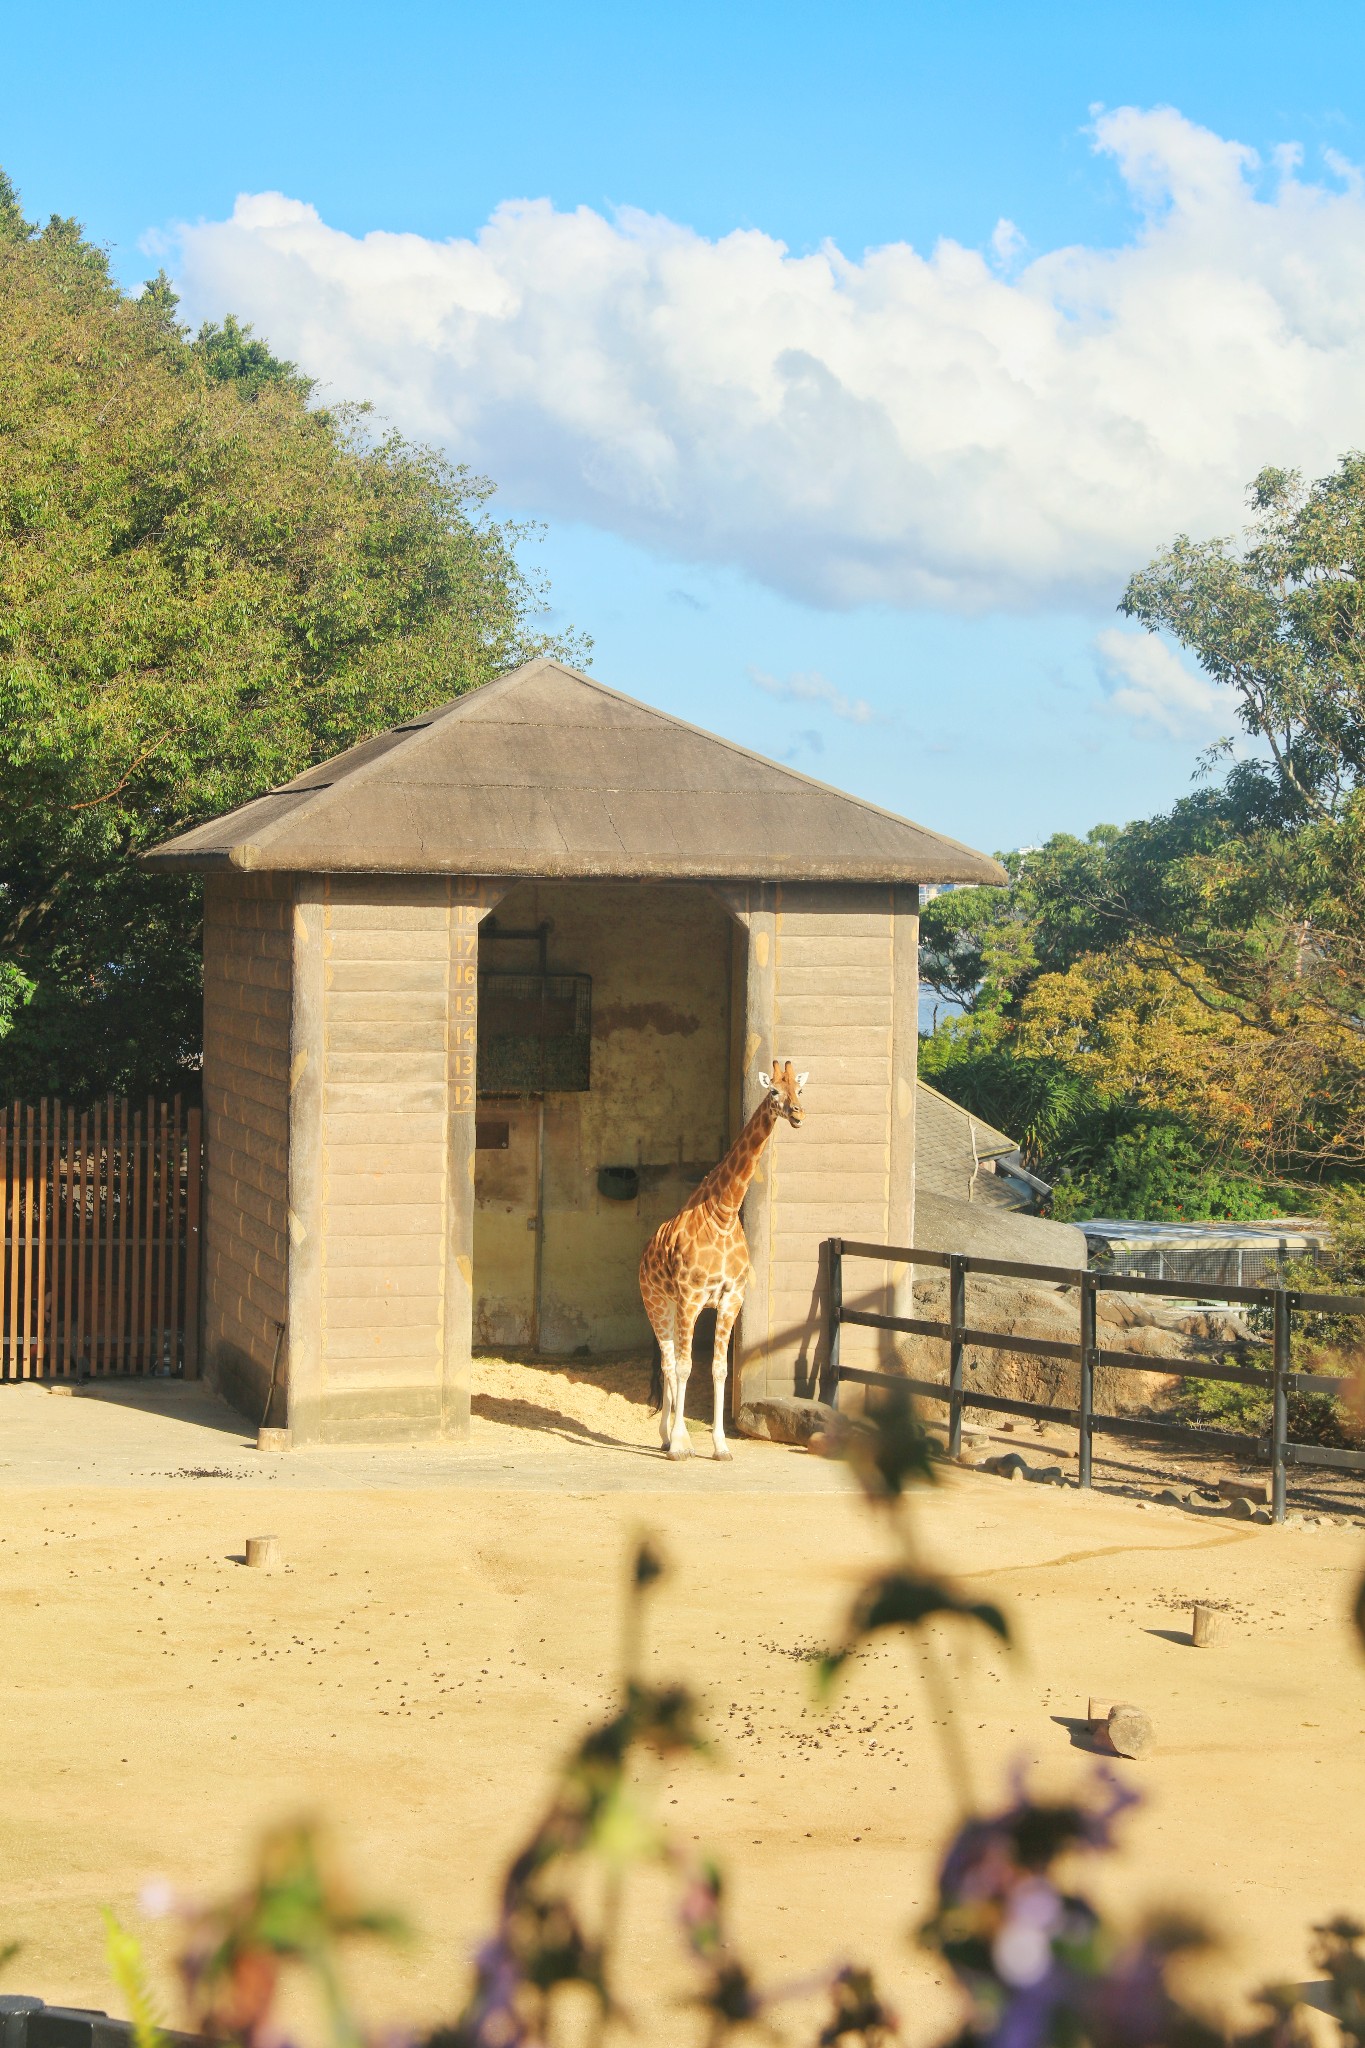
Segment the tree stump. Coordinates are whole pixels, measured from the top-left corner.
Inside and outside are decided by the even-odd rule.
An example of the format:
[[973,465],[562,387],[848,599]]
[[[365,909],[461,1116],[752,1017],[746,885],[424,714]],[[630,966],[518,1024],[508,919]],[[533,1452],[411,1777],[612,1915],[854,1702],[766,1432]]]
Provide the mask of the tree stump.
[[1191,1638],[1195,1647],[1207,1647],[1218,1641],[1221,1635],[1223,1617],[1217,1610],[1196,1603],[1192,1608]]
[[245,1550],[246,1564],[251,1567],[273,1570],[278,1568],[280,1561],[280,1546],[278,1537],[272,1535],[246,1539]]

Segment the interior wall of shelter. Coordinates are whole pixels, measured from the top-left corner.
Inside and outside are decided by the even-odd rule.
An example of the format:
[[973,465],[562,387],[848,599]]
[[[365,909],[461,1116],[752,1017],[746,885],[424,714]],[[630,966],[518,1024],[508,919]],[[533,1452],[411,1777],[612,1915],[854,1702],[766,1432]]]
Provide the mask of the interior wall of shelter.
[[233,1405],[260,1422],[274,1364],[283,1350],[282,1327],[287,1316],[289,1071],[292,886],[290,878],[231,874],[208,876],[205,888],[203,1090],[206,1156],[204,1203],[203,1330],[205,1375]]
[[[732,960],[736,927],[725,907],[701,886],[537,882],[515,885],[496,906],[497,928],[531,930],[548,918],[548,970],[591,976],[591,1087],[585,1092],[550,1092],[540,1099],[480,1096],[479,1123],[485,1140],[476,1153],[474,1239],[474,1339],[476,1347],[538,1348],[549,1355],[607,1354],[645,1347],[650,1337],[636,1278],[641,1252],[659,1223],[675,1212],[729,1144],[738,1103],[737,1066],[732,1054]],[[496,939],[486,924],[480,937],[480,970],[535,971],[535,942]],[[598,1184],[602,1168],[633,1169],[639,1188],[628,1200],[612,1199]],[[536,1325],[536,1228],[542,1177],[542,1117],[544,1154],[539,1330]]]

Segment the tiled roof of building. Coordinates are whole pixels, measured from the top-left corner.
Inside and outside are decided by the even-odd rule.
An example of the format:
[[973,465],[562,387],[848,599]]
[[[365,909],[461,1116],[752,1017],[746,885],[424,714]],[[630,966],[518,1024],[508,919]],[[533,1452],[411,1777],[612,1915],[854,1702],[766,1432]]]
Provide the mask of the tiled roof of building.
[[1027,1206],[1027,1191],[997,1175],[989,1162],[1018,1153],[1018,1142],[975,1116],[922,1081],[918,1085],[916,1110],[915,1177],[917,1191],[1001,1207],[1016,1208]]
[[933,881],[1004,882],[1003,870],[985,855],[609,689],[593,678],[544,657],[310,770],[292,782],[150,851],[144,859],[159,868],[650,879],[693,878],[909,883]]

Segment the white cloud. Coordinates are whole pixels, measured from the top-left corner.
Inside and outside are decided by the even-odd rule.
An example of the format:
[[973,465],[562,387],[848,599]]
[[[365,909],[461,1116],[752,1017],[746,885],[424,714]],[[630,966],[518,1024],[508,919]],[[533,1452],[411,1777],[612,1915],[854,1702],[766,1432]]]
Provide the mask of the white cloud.
[[178,280],[195,317],[234,310],[340,397],[367,397],[407,431],[439,441],[496,477],[507,500],[546,515],[586,520],[677,557],[732,564],[810,603],[975,606],[1112,602],[1124,577],[1175,531],[1228,532],[1241,522],[1245,482],[1267,461],[1324,471],[1342,449],[1365,439],[1365,195],[1339,163],[1324,184],[1304,180],[1291,148],[1266,172],[1252,152],[1167,110],[1118,109],[1095,120],[1095,147],[1115,161],[1134,208],[1132,235],[1120,248],[1069,247],[1033,255],[1005,228],[985,252],[943,240],[926,256],[902,242],[850,258],[831,245],[801,257],[756,230],[709,240],[664,218],[509,201],[474,238],[439,242],[404,233],[343,234],[304,203],[274,193],[242,196],[229,219],[179,230]]
[[838,718],[858,726],[878,722],[878,716],[866,700],[851,698],[818,671],[794,674],[787,679],[780,679],[756,667],[749,667],[749,677],[755,688],[781,701],[822,705]]
[[1148,736],[1158,733],[1176,739],[1210,739],[1230,733],[1235,724],[1235,706],[1231,692],[1188,667],[1168,645],[1151,633],[1113,628],[1098,633],[1093,644],[1110,711],[1131,720],[1140,732]]
[[999,264],[1005,268],[1011,267],[1019,260],[1027,246],[1026,238],[1014,223],[1003,216],[997,223],[990,238],[990,246]]

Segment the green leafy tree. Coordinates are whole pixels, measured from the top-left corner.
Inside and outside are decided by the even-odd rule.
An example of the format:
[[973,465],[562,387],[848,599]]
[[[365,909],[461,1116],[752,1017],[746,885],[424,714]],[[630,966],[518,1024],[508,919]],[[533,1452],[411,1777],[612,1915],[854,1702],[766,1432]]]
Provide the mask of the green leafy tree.
[[240,395],[253,400],[270,389],[290,389],[306,400],[315,388],[314,381],[300,373],[294,365],[274,357],[264,342],[254,337],[251,327],[228,315],[221,324],[204,323],[195,339],[194,352],[211,382],[233,384]]
[[1102,1105],[1099,1114],[1071,1133],[1077,1164],[1063,1166],[1061,1183],[1054,1191],[1051,1213],[1060,1221],[1102,1216],[1176,1222],[1203,1220],[1244,1221],[1264,1217],[1274,1211],[1273,1191],[1253,1176],[1211,1156],[1190,1121],[1169,1114],[1129,1112],[1131,1128],[1113,1128],[1120,1120],[1109,1105]]
[[[1287,1179],[1303,1204],[1365,1167],[1365,455],[1349,454],[1331,476],[1309,484],[1293,473],[1266,469],[1250,487],[1251,529],[1238,539],[1177,540],[1129,583],[1122,607],[1129,616],[1180,641],[1230,694],[1230,707],[1259,750],[1160,816],[1009,856],[1009,889],[953,891],[926,907],[923,978],[965,1011],[934,1034],[925,1064],[945,1090],[997,1122],[1002,1094],[1023,1109],[1036,1156],[1045,1172],[1075,1170],[1069,1200],[1146,1215],[1247,1215],[1254,1185],[1281,1200]],[[1039,1016],[1074,1011],[1079,982],[1115,981],[1118,964],[1148,983],[1153,1059],[1169,1086],[1126,1093],[1120,1073],[1087,1112],[1067,1110],[1064,1143],[1029,1116],[1031,1100],[1065,1094],[1055,1063],[1038,1063]],[[1172,1036],[1173,990],[1203,1013],[1182,1061]],[[1103,1113],[1134,1112],[1139,1119],[1086,1158],[1064,1156],[1103,1131]],[[1111,1039],[1073,1037],[1072,1064],[1087,1071],[1106,1062]],[[1004,1087],[998,1053],[1027,1069]],[[1229,751],[1226,741],[1204,758],[1206,772]],[[1136,1015],[1129,1018],[1128,1049],[1140,1049]],[[1201,1045],[1217,1058],[1201,1082]]]
[[1195,653],[1206,672],[1235,691],[1241,724],[1267,747],[1271,761],[1262,771],[1277,794],[1290,798],[1306,816],[1327,819],[1340,815],[1365,772],[1365,453],[1342,456],[1335,474],[1307,485],[1299,473],[1268,467],[1249,486],[1253,525],[1241,544],[1223,538],[1199,542],[1182,535],[1128,584],[1121,609],[1150,628],[1167,630]]
[[1174,1221],[1250,1219],[1267,1215],[1283,1204],[1284,1189],[1220,1151],[1192,1117],[1101,1088],[1061,1060],[1021,1053],[1009,1039],[977,1046],[960,1034],[955,1040],[937,1036],[927,1047],[923,1069],[937,1087],[984,1120],[1018,1138],[1027,1165],[1055,1185],[1049,1213],[1059,1221],[1102,1216]]
[[1081,956],[1124,935],[1123,905],[1115,899],[1109,869],[1113,848],[1124,836],[1114,826],[1100,825],[1082,840],[1067,834],[1054,835],[1041,847],[999,855],[1010,879],[1008,888],[971,887],[944,891],[925,905],[921,920],[921,979],[945,999],[971,1009],[978,1039],[987,1020],[1003,1020],[1042,974],[1063,971]]
[[276,785],[367,734],[401,721],[546,650],[584,653],[540,630],[544,593],[517,557],[528,530],[489,517],[490,484],[432,451],[373,428],[363,409],[310,407],[310,383],[232,318],[187,337],[164,276],[133,299],[112,283],[105,258],[70,220],[32,226],[7,180],[0,187],[0,369],[7,399],[0,443],[0,1092],[19,1096],[193,1087],[199,1047],[199,907],[193,886],[141,871],[138,851]]
[[[1205,672],[1232,690],[1239,720],[1265,754],[1235,766],[1222,791],[1176,810],[1166,830],[1183,840],[1160,873],[1149,862],[1134,920],[1174,972],[1193,963],[1207,988],[1204,997],[1265,1035],[1267,1074],[1283,1085],[1292,1109],[1279,1117],[1278,1150],[1291,1167],[1332,1171],[1365,1163],[1365,643],[1365,454],[1350,453],[1330,476],[1308,484],[1297,473],[1267,468],[1251,485],[1252,525],[1242,540],[1176,541],[1129,583],[1122,609],[1153,630],[1167,630],[1194,654]],[[1194,817],[1221,831],[1189,832]]]

